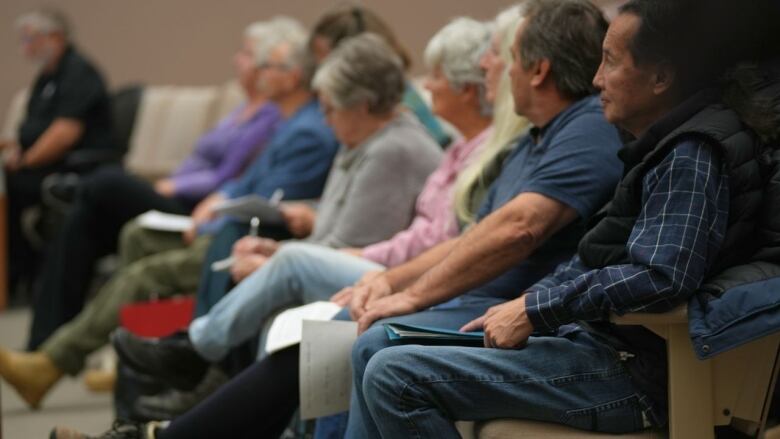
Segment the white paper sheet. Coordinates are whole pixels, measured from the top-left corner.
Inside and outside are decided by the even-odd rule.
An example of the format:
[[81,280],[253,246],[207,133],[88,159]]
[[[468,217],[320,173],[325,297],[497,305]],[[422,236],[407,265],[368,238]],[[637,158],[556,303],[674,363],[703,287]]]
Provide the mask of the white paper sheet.
[[315,321],[303,320],[303,338],[301,342],[299,374],[300,392],[300,416],[305,420],[330,415],[349,410],[352,375],[350,360],[351,349],[357,337],[357,323],[341,321]]
[[263,197],[253,194],[224,201],[213,207],[213,211],[217,214],[222,215],[229,215],[243,221],[248,221],[253,217],[258,217],[263,225],[280,225],[284,224],[284,219],[279,209],[278,202],[275,204]]
[[329,320],[337,314],[341,309],[341,307],[331,302],[321,301],[299,307],[286,310],[277,316],[274,320],[268,332],[265,349],[269,354],[290,346],[300,343],[302,334],[302,320]]
[[193,224],[192,218],[190,216],[170,214],[161,212],[154,210],[150,210],[141,215],[137,218],[139,225],[145,228],[158,231],[179,232],[183,232],[191,228]]

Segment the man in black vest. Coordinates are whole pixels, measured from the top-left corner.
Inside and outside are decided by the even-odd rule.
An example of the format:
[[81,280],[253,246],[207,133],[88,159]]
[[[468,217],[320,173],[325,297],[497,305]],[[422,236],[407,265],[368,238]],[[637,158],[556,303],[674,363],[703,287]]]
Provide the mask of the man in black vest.
[[40,202],[42,181],[47,175],[62,170],[64,156],[67,152],[78,149],[108,148],[112,146],[112,130],[109,98],[103,78],[94,66],[76,51],[71,42],[68,22],[60,12],[52,9],[40,9],[22,16],[17,20],[22,52],[40,71],[31,89],[25,115],[19,128],[17,140],[0,139],[0,149],[3,153],[9,198],[9,244],[11,285],[34,274],[35,255],[21,232],[20,218],[23,210]]
[[735,112],[720,103],[720,91],[704,88],[725,65],[723,58],[707,63],[707,53],[686,50],[702,35],[692,17],[702,17],[692,4],[682,0],[630,1],[622,7],[604,39],[602,63],[595,77],[606,118],[636,138],[619,153],[625,165],[625,174],[611,202],[593,218],[574,258],[512,300],[496,306],[463,327],[464,332],[483,329],[485,348],[407,345],[387,348],[373,354],[365,367],[359,399],[367,407],[349,424],[359,423],[387,438],[416,437],[459,437],[452,420],[481,420],[513,417],[561,423],[584,429],[620,434],[666,423],[665,341],[642,327],[618,327],[608,323],[609,314],[642,311],[666,311],[687,300],[709,274],[735,263],[754,247],[745,244],[761,202],[760,143],[744,126]]

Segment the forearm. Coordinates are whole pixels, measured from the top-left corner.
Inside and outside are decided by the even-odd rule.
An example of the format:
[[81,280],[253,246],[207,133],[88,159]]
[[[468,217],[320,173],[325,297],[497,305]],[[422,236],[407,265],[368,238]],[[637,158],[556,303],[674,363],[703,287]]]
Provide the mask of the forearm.
[[458,243],[441,263],[436,265],[416,282],[407,289],[410,299],[420,309],[446,301],[459,295],[498,276],[526,259],[553,234],[577,218],[577,214],[574,209],[560,202],[537,193],[522,193],[505,205],[485,218],[462,236]]
[[460,238],[456,237],[443,242],[405,263],[388,270],[385,274],[389,283],[393,288],[394,291],[399,291],[407,287],[416,281],[427,271],[443,260],[457,243]]
[[[438,244],[458,234],[458,231],[450,209],[446,218],[431,220],[419,217],[415,219],[409,228],[396,234],[391,239],[364,247],[363,257],[389,267],[397,266],[419,255]],[[452,224],[447,223],[448,219]]]
[[607,320],[612,312],[621,315],[630,312],[662,312],[667,311],[688,298],[695,290],[701,280],[698,276],[688,278],[686,282],[673,282],[672,277],[660,267],[647,266],[636,264],[627,264],[606,267],[588,272],[576,278],[556,287],[526,293],[526,307],[528,315],[535,328],[539,330],[554,330],[563,325],[577,321],[598,321]]
[[181,196],[193,199],[205,197],[215,190],[219,185],[212,170],[206,170],[190,173],[182,174],[171,177],[174,187],[174,195]]
[[63,155],[75,145],[83,132],[83,125],[78,121],[74,119],[56,119],[32,146],[25,153],[22,158],[22,165],[26,167],[38,167],[46,165],[61,159]]
[[461,237],[457,243],[441,262],[433,267],[407,288],[406,294],[411,295],[419,310],[437,304],[442,303],[494,278],[524,260],[536,249],[538,242],[529,232],[518,228],[510,222],[505,222],[501,215],[488,217]]

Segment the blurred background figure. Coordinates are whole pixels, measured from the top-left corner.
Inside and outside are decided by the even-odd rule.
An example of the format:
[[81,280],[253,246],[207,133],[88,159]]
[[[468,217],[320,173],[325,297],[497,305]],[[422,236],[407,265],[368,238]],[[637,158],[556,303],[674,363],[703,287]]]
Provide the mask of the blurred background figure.
[[196,141],[191,153],[170,176],[151,182],[132,174],[115,164],[103,166],[87,175],[80,181],[74,202],[64,219],[61,230],[49,244],[40,271],[39,281],[34,287],[33,309],[34,317],[28,348],[34,351],[58,327],[68,321],[80,311],[89,292],[95,264],[100,257],[116,252],[121,228],[131,219],[149,210],[186,215],[205,197],[215,191],[223,184],[240,175],[250,162],[261,153],[281,119],[277,106],[268,101],[260,86],[260,73],[268,59],[264,46],[274,34],[272,27],[268,22],[256,22],[246,28],[238,50],[233,59],[237,80],[247,99]]
[[[313,27],[309,43],[309,47],[317,63],[321,63],[339,44],[350,37],[366,32],[374,33],[382,37],[398,55],[406,72],[410,70],[412,63],[411,57],[407,50],[400,42],[388,24],[374,12],[362,6],[354,5],[344,5],[324,14]],[[430,135],[442,146],[447,146],[452,139],[410,82],[407,83],[402,101],[403,107],[412,112],[425,127]]]
[[41,185],[46,176],[63,169],[65,156],[68,152],[80,149],[112,148],[112,131],[110,105],[105,83],[99,71],[73,46],[69,23],[62,13],[53,9],[39,9],[19,17],[16,22],[22,52],[27,60],[35,65],[38,74],[34,80],[23,120],[16,140],[0,139],[9,197],[9,224],[10,284],[12,292],[21,282],[28,286],[37,268],[37,254],[23,236],[21,226],[22,210],[40,203]]

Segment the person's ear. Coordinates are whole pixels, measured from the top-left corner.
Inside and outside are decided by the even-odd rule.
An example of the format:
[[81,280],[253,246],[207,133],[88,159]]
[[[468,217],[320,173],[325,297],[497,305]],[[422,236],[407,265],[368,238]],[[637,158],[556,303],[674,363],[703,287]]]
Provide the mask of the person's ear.
[[676,77],[674,69],[667,63],[660,63],[657,67],[655,72],[652,77],[652,90],[655,95],[660,95],[665,93],[671,89],[674,84]]
[[538,87],[542,85],[551,74],[551,64],[549,59],[543,58],[531,64],[530,68],[532,75],[531,82],[531,86]]
[[294,89],[300,86],[298,85],[303,85],[304,77],[303,69],[296,67],[289,70],[289,74],[287,78],[287,84],[290,89]]
[[460,95],[461,100],[466,103],[471,102],[479,102],[479,92],[478,85],[470,83],[463,86]]

